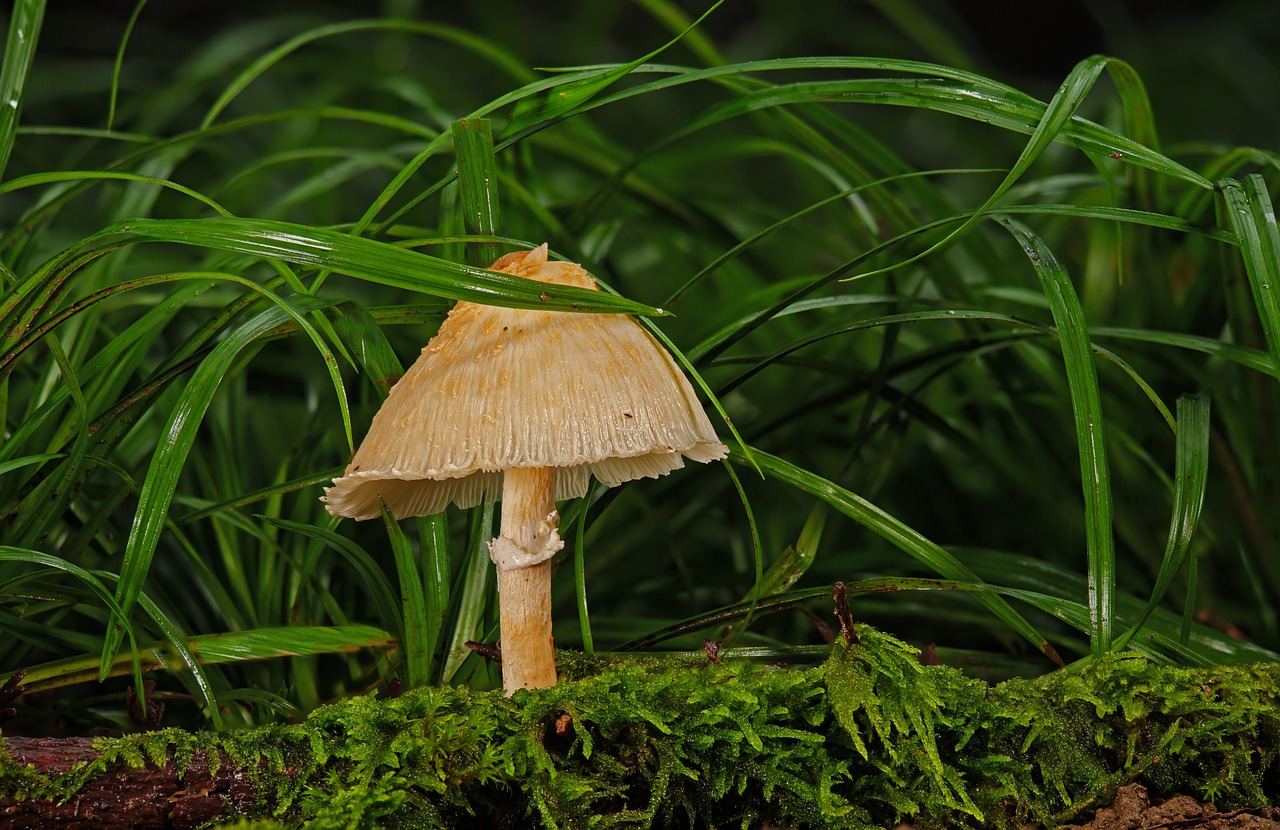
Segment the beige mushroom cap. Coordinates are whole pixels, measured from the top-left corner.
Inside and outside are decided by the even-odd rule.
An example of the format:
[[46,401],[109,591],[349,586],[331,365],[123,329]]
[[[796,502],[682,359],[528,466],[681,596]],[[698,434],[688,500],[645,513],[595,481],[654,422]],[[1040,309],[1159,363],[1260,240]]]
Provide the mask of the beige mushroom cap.
[[[616,314],[586,314],[517,309],[459,302],[405,376],[393,387],[349,466],[322,498],[331,514],[358,519],[377,518],[379,496],[397,518],[441,513],[450,502],[464,508],[500,498],[503,470],[514,467],[556,467],[556,500],[584,495],[592,475],[609,487],[640,477],[658,477],[683,466],[683,458],[705,463],[725,457],[728,448],[719,441],[690,384],[673,359],[632,317]],[[545,246],[501,257],[490,269],[550,283],[599,290],[592,278],[579,264],[548,261]]]

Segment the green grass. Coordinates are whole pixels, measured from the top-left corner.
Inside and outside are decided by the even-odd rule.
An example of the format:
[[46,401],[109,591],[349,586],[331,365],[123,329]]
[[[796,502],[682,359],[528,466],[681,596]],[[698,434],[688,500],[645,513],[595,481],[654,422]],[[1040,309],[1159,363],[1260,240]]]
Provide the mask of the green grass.
[[[494,581],[484,544],[493,534],[493,507],[404,522],[337,522],[320,505],[321,485],[342,469],[387,391],[458,299],[585,313],[634,312],[691,369],[733,457],[727,463],[592,492],[562,509],[567,546],[555,580],[556,644],[590,651],[696,649],[709,636],[743,659],[808,663],[829,632],[832,582],[846,583],[856,616],[987,676],[1032,676],[1129,648],[1162,662],[1204,665],[1276,660],[1280,482],[1280,238],[1272,202],[1280,167],[1274,150],[1217,142],[1224,131],[1262,145],[1246,95],[1236,121],[1204,125],[1193,108],[1219,91],[1144,73],[1119,57],[1085,56],[1043,97],[987,66],[923,4],[896,5],[834,56],[752,49],[743,10],[645,1],[617,16],[576,7],[562,30],[512,31],[499,13],[483,20],[410,15],[354,20],[343,6],[212,20],[196,35],[149,6],[74,27],[54,5],[19,0],[10,26],[0,86],[20,106],[0,110],[0,559],[0,676],[25,668],[35,695],[19,701],[20,726],[75,731],[127,724],[124,685],[155,675],[174,723],[228,727],[272,722],[386,684],[496,686],[496,670],[464,644],[497,638]],[[594,273],[609,291],[554,290],[482,268],[498,254],[542,242]],[[1176,93],[1188,101],[1176,112],[1156,105]]]

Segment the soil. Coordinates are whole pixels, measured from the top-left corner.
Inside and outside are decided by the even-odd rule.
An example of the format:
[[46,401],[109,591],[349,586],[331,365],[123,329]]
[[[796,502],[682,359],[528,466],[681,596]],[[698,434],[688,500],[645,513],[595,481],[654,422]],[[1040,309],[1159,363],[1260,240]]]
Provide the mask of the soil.
[[1098,810],[1091,822],[1081,825],[1061,825],[1059,830],[1170,830],[1280,830],[1280,808],[1273,807],[1252,808],[1221,812],[1211,803],[1197,801],[1189,796],[1178,795],[1153,804],[1144,786],[1131,783],[1118,789],[1113,805]]

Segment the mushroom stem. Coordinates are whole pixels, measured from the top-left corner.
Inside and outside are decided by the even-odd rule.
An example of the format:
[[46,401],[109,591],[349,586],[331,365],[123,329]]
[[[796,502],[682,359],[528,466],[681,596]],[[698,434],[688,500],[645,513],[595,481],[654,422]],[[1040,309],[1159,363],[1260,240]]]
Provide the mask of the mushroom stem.
[[[549,556],[533,565],[506,568],[499,562],[498,569],[503,686],[508,697],[520,688],[541,688],[555,685],[557,679],[551,623],[551,560]],[[551,553],[561,545],[553,530],[560,520],[555,508],[555,467],[539,468],[512,468],[504,471],[501,517],[501,536],[528,554],[539,554],[551,546]]]

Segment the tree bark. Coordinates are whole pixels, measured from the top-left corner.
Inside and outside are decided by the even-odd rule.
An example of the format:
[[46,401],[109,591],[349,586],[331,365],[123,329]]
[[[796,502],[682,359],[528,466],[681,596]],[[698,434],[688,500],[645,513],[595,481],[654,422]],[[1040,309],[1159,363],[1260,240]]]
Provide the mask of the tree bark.
[[[163,767],[134,768],[118,761],[64,802],[0,797],[0,830],[36,830],[40,828],[99,828],[106,830],[130,828],[195,828],[215,818],[246,812],[259,800],[251,779],[223,759],[215,775],[210,773],[208,758],[198,754],[180,775],[172,760]],[[31,738],[13,737],[3,739],[4,748],[14,760],[31,765],[43,776],[57,776],[80,762],[94,761],[98,755],[89,738]]]

